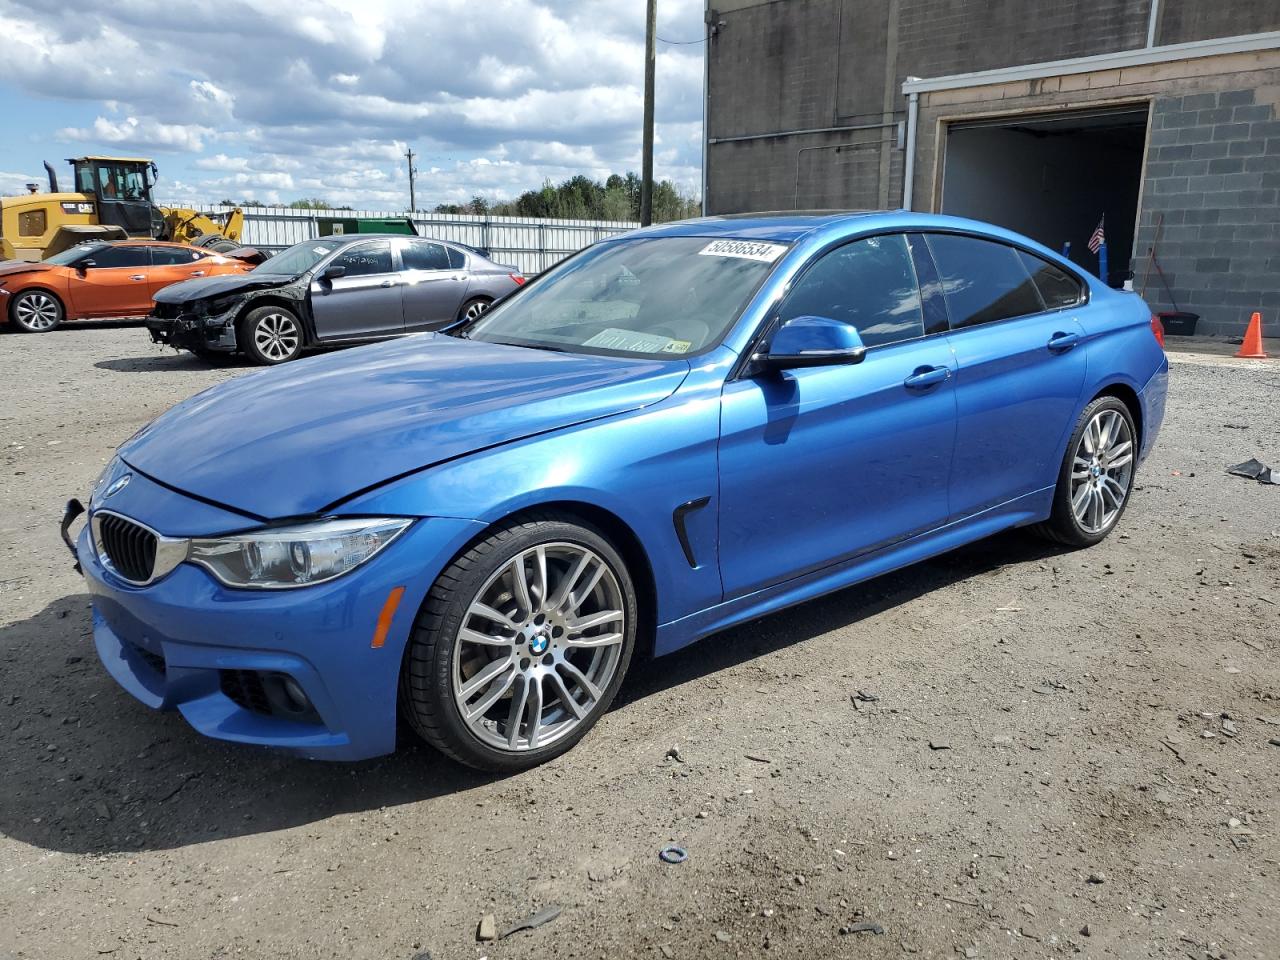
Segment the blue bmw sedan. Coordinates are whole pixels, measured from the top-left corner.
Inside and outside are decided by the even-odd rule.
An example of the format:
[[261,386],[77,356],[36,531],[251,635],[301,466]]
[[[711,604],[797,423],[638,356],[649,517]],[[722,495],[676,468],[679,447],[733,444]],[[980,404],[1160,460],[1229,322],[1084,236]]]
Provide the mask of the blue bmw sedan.
[[902,212],[709,218],[643,230],[598,243],[563,262],[486,313],[449,330],[315,358],[224,383],[178,405],[127,440],[95,486],[79,536],[70,534],[84,507],[72,500],[62,526],[92,591],[95,644],[106,670],[145,705],[176,709],[203,734],[319,758],[358,759],[394,750],[399,712],[428,743],[461,762],[495,771],[519,771],[569,750],[609,707],[637,650],[663,655],[716,631],[1017,526],[1030,526],[1070,548],[1097,544],[1118,524],[1164,414],[1168,370],[1158,324],[1137,295],[1111,290],[1043,246],[999,228],[954,218]]

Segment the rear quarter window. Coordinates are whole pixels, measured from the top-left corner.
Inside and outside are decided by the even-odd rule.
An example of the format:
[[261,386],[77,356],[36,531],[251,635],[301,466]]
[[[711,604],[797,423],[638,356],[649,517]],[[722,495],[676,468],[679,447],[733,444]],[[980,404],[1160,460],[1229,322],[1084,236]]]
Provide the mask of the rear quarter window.
[[929,234],[927,241],[941,277],[953,330],[1041,312],[1045,309],[1039,293],[1018,252],[1010,246],[974,237],[948,234]]
[[1074,306],[1082,302],[1084,298],[1082,286],[1079,281],[1064,270],[1033,254],[1023,251],[1018,252],[1045,304],[1045,308],[1051,310]]

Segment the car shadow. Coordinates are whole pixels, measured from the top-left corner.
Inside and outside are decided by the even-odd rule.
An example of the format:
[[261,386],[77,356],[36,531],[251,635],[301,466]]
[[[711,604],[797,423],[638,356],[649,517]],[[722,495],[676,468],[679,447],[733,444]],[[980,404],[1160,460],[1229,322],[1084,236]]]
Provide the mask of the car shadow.
[[184,351],[166,350],[160,353],[139,357],[114,358],[97,361],[94,366],[100,369],[129,373],[147,372],[206,371],[213,369],[228,369],[249,368],[254,366],[238,355],[231,354],[214,356],[206,358]]
[[[117,686],[99,665],[90,634],[88,594],[81,593],[56,600],[34,616],[0,628],[0,660],[6,664],[7,682],[0,696],[0,833],[35,847],[67,853],[102,854],[178,848],[207,841],[275,831],[343,815],[463,793],[498,779],[451,762],[402,730],[399,749],[391,756],[353,764],[315,762],[209,739],[195,733],[177,714],[149,711]],[[1015,531],[710,637],[667,657],[637,661],[613,709],[635,704],[658,691],[770,654],[786,646],[856,622],[925,593],[1006,565],[1054,556],[1056,549]],[[593,749],[589,738],[578,750]]]

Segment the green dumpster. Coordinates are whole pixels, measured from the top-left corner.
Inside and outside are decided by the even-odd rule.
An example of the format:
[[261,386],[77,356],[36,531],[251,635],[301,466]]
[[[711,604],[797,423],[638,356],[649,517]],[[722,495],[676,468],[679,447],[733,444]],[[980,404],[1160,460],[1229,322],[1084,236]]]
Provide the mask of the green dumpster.
[[378,233],[385,234],[418,235],[413,220],[407,217],[366,217],[362,218],[352,217],[347,218],[337,217],[317,217],[318,231],[321,237],[340,235]]

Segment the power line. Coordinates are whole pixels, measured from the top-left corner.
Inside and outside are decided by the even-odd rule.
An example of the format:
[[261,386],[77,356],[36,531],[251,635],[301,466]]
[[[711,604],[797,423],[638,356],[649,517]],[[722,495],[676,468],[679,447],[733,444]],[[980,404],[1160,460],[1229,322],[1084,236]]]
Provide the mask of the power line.
[[703,43],[706,41],[705,37],[694,40],[686,41],[680,41],[670,40],[660,37],[655,38],[660,42],[672,45],[689,45]]

